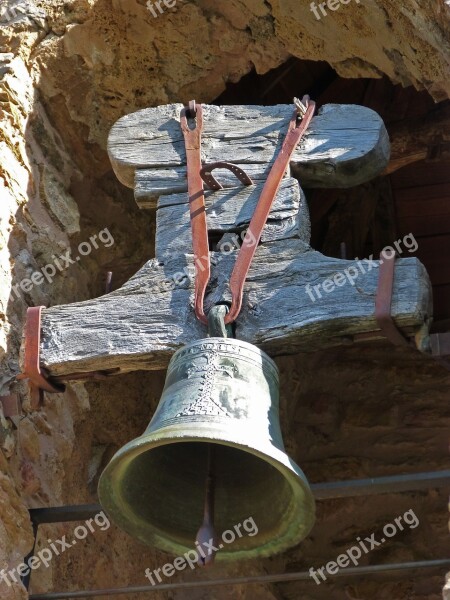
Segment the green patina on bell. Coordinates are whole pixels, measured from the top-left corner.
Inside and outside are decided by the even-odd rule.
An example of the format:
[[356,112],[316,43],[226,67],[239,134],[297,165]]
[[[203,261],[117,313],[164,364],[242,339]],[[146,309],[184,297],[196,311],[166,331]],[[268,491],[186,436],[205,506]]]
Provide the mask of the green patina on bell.
[[299,543],[309,533],[314,521],[315,504],[309,485],[302,471],[285,453],[279,422],[278,370],[274,362],[254,345],[236,339],[212,337],[194,342],[177,351],[170,361],[165,386],[158,408],[144,434],[124,446],[116,453],[100,478],[99,495],[102,506],[118,526],[143,542],[178,556],[192,549],[202,519],[209,448],[214,451],[215,511],[215,529],[219,535],[252,517],[258,529],[257,535],[237,537],[233,543],[224,545],[217,557],[222,560],[238,560],[272,555]]

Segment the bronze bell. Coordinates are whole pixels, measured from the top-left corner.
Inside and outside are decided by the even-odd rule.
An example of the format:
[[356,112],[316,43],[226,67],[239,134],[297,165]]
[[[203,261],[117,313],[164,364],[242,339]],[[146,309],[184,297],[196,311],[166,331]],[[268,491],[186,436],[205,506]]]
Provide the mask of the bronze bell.
[[237,339],[212,337],[196,341],[177,351],[170,361],[164,390],[158,407],[144,434],[122,447],[107,466],[99,481],[99,496],[102,506],[118,526],[143,542],[178,556],[193,548],[198,529],[203,520],[203,508],[209,449],[214,451],[215,527],[219,535],[252,517],[258,529],[258,535],[237,537],[233,544],[226,544],[218,554],[218,559],[231,560],[268,556],[294,546],[307,536],[314,522],[315,503],[309,485],[302,471],[285,453],[279,422],[278,370],[274,362],[255,346]]

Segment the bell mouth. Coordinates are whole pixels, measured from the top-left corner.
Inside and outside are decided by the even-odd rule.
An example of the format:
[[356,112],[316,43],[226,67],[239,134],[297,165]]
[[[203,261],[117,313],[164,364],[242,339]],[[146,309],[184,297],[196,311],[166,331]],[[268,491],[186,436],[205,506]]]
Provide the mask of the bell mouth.
[[147,434],[129,443],[117,453],[100,478],[99,495],[102,506],[117,525],[141,541],[177,556],[194,549],[196,534],[202,522],[207,470],[208,445],[213,446],[215,485],[215,528],[222,547],[216,556],[217,560],[240,560],[272,555],[295,545],[307,536],[314,522],[314,500],[306,479],[301,470],[278,448],[258,449],[234,442],[218,441],[210,438],[154,439],[154,434]]

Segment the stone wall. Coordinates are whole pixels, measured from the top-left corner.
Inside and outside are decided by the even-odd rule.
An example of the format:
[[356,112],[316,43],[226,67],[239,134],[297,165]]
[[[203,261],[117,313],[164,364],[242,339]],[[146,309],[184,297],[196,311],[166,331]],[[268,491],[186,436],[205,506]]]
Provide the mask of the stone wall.
[[[15,384],[23,322],[27,306],[66,303],[102,294],[106,271],[113,270],[115,288],[126,280],[153,254],[154,215],[138,212],[131,193],[114,180],[105,149],[107,133],[116,119],[139,108],[196,97],[208,102],[223,92],[227,81],[237,81],[252,68],[262,74],[291,56],[329,62],[343,77],[389,76],[392,81],[427,89],[437,99],[443,99],[449,91],[448,1],[434,0],[421,7],[413,0],[400,3],[395,0],[353,0],[317,20],[307,3],[300,8],[298,0],[180,1],[155,19],[142,0],[48,0],[1,4],[0,43],[0,395],[17,392],[24,403],[25,415],[14,423],[0,415],[0,568],[13,569],[32,546],[32,531],[26,508],[95,501],[95,483],[102,468],[115,449],[143,430],[158,400],[164,374],[134,374],[108,382],[70,385],[65,394],[48,397],[43,411],[31,413],[25,384]],[[117,530],[100,531],[33,575],[33,591],[144,583],[142,570],[164,565],[164,556],[141,546]],[[313,399],[291,379],[285,394],[312,403],[309,423],[312,448],[323,437],[334,437],[343,423],[329,390],[316,394],[313,381],[309,383]],[[101,247],[46,279],[30,277],[106,227],[111,232],[115,244]],[[322,465],[319,479],[364,475],[366,464],[330,461],[328,468],[320,451],[310,453],[311,467]],[[275,571],[301,560],[297,554],[215,572],[214,576]],[[280,593],[271,586],[217,591],[216,598],[278,598]],[[37,551],[64,534],[70,539],[75,525],[68,524],[42,528]],[[21,584],[8,585],[0,582],[1,598],[26,598]],[[388,471],[402,465],[388,457],[399,441],[387,439],[384,454]],[[295,431],[288,432],[289,445],[302,466],[302,448]],[[210,593],[175,593],[171,598],[211,598]],[[356,404],[348,417],[354,425],[365,418]],[[444,397],[436,400],[435,417],[444,419]],[[398,386],[403,387],[416,367],[409,365],[410,371],[402,372]],[[426,455],[421,464],[411,458],[412,471],[426,468]],[[339,397],[340,373],[330,372]],[[326,553],[326,526],[321,528],[322,550]],[[426,396],[426,385],[415,399],[420,404]],[[290,367],[301,374],[300,360]],[[411,457],[418,451],[411,439]],[[313,368],[315,359],[309,358],[306,364]],[[386,394],[397,393],[388,386]]]

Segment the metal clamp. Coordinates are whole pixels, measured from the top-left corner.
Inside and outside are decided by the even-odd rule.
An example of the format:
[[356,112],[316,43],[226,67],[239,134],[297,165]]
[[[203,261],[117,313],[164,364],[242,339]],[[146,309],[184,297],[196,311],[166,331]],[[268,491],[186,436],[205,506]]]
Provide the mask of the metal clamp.
[[56,384],[49,380],[47,372],[40,367],[40,342],[41,320],[41,313],[43,306],[28,307],[25,328],[24,371],[16,377],[18,380],[25,379],[29,379],[30,384],[31,402],[31,408],[34,410],[38,409],[43,403],[43,392],[46,391],[50,393],[60,393],[65,390],[65,386],[60,384]]
[[303,118],[305,115],[308,109],[310,99],[309,95],[304,95],[301,101],[298,97],[293,97],[293,102],[297,110],[298,116],[299,118]]

